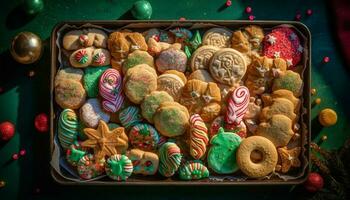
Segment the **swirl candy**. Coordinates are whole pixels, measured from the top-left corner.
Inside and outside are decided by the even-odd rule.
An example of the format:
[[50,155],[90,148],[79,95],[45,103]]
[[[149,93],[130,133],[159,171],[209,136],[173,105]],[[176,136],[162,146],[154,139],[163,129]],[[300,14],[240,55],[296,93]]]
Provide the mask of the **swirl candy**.
[[179,171],[179,175],[180,179],[185,180],[195,180],[209,177],[209,172],[206,166],[201,163],[202,162],[194,161],[190,161],[180,167]]
[[242,120],[242,119],[246,112],[248,107],[250,96],[248,88],[244,86],[240,86],[234,90],[231,96],[228,100],[228,104],[226,116],[225,121],[229,124],[239,125]]
[[79,129],[79,123],[78,118],[74,110],[70,109],[66,109],[62,111],[58,121],[58,138],[62,147],[65,149],[69,149],[70,146],[77,138],[78,133]]
[[119,181],[123,180],[124,181],[132,174],[133,170],[133,166],[131,161],[127,156],[119,154],[114,154],[116,155],[113,155],[107,160],[105,168],[106,173],[111,179]]
[[75,55],[75,60],[81,64],[85,64],[88,60],[88,55],[86,50],[84,49],[82,49],[78,51]]
[[99,52],[93,56],[93,62],[97,64],[97,65],[101,65],[105,64],[106,60],[106,56],[103,52]]
[[167,142],[161,146],[159,150],[160,160],[159,170],[160,174],[166,177],[170,177],[173,176],[178,169],[181,163],[182,155],[180,151],[180,149],[175,143],[171,142]]
[[108,69],[101,75],[99,83],[99,93],[104,100],[102,102],[102,106],[106,111],[111,112],[117,112],[121,107],[124,101],[124,94],[123,96],[121,92],[122,86],[122,78],[120,74],[117,70],[111,68],[109,69]]
[[200,159],[204,155],[206,151],[206,147],[209,141],[207,133],[208,133],[208,130],[204,122],[201,117],[197,114],[195,114],[190,117],[190,127],[191,125],[190,132],[190,154],[196,159]]

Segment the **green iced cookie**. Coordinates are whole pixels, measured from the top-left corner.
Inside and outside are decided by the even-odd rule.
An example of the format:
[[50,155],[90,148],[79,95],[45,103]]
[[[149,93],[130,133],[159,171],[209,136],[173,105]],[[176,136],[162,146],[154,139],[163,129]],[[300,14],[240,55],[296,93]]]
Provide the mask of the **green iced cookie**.
[[238,170],[239,168],[236,161],[236,152],[239,146],[241,141],[241,137],[234,133],[228,132],[224,132],[224,129],[221,127],[216,135],[211,139],[210,144],[212,145],[208,153],[208,167],[214,171],[219,174],[229,174],[234,172]]
[[123,64],[122,70],[123,72],[123,74],[125,74],[127,70],[137,65],[142,64],[146,64],[153,68],[154,68],[154,60],[152,56],[148,53],[145,51],[144,51],[137,50],[128,55],[128,56],[126,60]]
[[114,154],[116,155],[112,155],[106,162],[105,170],[107,175],[112,179],[114,180],[121,181],[121,180],[124,181],[132,174],[133,170],[133,165],[131,161],[127,156],[119,154]]
[[194,180],[201,179],[209,177],[209,172],[206,166],[204,165],[199,161],[190,161],[186,163],[179,168],[179,175],[180,179],[185,180]]
[[293,92],[293,93],[295,97],[299,97],[301,95],[302,91],[303,82],[299,74],[290,70],[287,70],[284,75],[282,75],[274,80],[272,90],[275,91],[281,89],[285,89]]
[[84,80],[84,87],[87,93],[87,96],[91,98],[94,98],[98,96],[98,89],[99,81],[100,77],[105,70],[111,67],[109,66],[103,66],[101,67],[89,67],[85,69],[85,73],[83,78]]
[[163,91],[153,91],[151,94],[147,95],[141,105],[142,112],[142,116],[149,122],[154,124],[153,117],[157,109],[162,102],[166,102],[168,101],[172,102],[174,101],[173,99],[167,92]]

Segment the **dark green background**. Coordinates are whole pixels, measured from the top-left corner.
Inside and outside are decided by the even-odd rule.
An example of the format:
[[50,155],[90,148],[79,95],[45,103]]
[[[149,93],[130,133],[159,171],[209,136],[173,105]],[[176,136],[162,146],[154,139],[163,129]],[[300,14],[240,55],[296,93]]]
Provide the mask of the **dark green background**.
[[[52,181],[49,172],[49,135],[36,132],[33,123],[35,116],[42,112],[49,113],[49,86],[50,52],[49,43],[51,31],[56,23],[66,20],[93,20],[132,19],[128,11],[134,1],[100,0],[46,0],[44,11],[33,17],[25,16],[20,8],[20,0],[11,0],[1,4],[0,21],[0,86],[4,90],[0,95],[0,121],[8,120],[13,122],[17,128],[15,137],[8,142],[0,144],[0,180],[6,181],[6,187],[0,189],[0,199],[29,199],[33,198],[44,199],[69,199],[74,198],[86,199],[105,196],[113,198],[133,198],[184,199],[195,195],[201,198],[213,198],[222,197],[239,199],[243,197],[265,199],[290,199],[304,191],[298,188],[289,193],[291,187],[265,187],[259,186],[243,187],[98,187],[59,186]],[[339,119],[337,125],[329,128],[319,128],[317,120],[313,120],[312,139],[317,140],[326,133],[328,140],[321,145],[325,148],[338,148],[348,136],[350,108],[350,99],[348,94],[349,78],[348,69],[343,62],[333,26],[334,22],[328,1],[316,0],[281,1],[261,0],[250,1],[246,0],[237,1],[232,0],[232,6],[222,10],[225,0],[192,1],[188,0],[151,0],[153,11],[152,19],[178,19],[182,17],[189,19],[247,19],[248,15],[244,13],[244,8],[249,5],[253,8],[253,12],[258,20],[293,20],[296,12],[301,12],[303,16],[302,22],[310,28],[312,35],[312,86],[317,89],[317,95],[323,102],[312,110],[312,118],[316,118],[320,108],[331,107],[337,111]],[[26,66],[17,64],[12,60],[8,50],[12,37],[22,31],[31,31],[38,34],[43,40],[45,45],[45,51],[41,60],[36,64]],[[17,161],[11,161],[11,155],[23,148],[27,149],[27,155]],[[329,56],[332,61],[327,64],[322,64],[322,56]],[[305,11],[309,8],[313,9],[313,15],[307,18]],[[36,74],[33,78],[28,77],[29,70],[34,70]],[[41,189],[39,195],[34,192],[37,187]]]

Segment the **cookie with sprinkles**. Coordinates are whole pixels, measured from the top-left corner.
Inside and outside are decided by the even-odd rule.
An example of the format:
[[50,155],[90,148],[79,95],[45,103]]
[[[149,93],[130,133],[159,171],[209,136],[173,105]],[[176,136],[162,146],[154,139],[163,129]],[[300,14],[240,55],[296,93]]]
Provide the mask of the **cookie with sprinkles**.
[[142,150],[151,151],[156,149],[158,145],[159,139],[159,134],[157,130],[151,125],[146,123],[139,123],[132,127],[130,131],[129,132],[129,140],[132,145],[136,148],[138,148]]
[[114,154],[116,155],[112,155],[106,162],[105,169],[106,173],[111,179],[119,181],[124,181],[132,174],[133,170],[133,165],[131,161],[127,156],[119,154]]
[[90,154],[89,154],[82,157],[81,158],[77,164],[77,169],[79,176],[83,179],[87,179],[85,180],[91,179],[103,174],[105,170],[104,168],[105,162],[105,160],[104,159],[100,160],[97,160],[94,155]]
[[280,27],[272,30],[272,32],[266,35],[263,42],[263,55],[272,58],[281,58],[285,59],[289,68],[293,67],[299,63],[303,52],[303,48],[301,45],[300,40],[297,34],[291,28],[285,27]]
[[135,125],[141,122],[142,122],[141,112],[139,108],[135,106],[130,106],[122,110],[119,114],[119,118],[122,125],[127,129],[131,128],[134,124]]

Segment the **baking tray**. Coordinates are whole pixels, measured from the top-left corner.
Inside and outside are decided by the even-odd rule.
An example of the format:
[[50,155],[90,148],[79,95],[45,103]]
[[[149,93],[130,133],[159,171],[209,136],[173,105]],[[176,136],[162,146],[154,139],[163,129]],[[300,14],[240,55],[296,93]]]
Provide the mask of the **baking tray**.
[[303,173],[299,178],[286,181],[282,179],[244,180],[245,181],[220,179],[220,181],[207,179],[192,181],[182,181],[178,179],[159,177],[161,176],[131,176],[127,181],[121,182],[113,181],[106,179],[91,181],[78,182],[69,180],[63,175],[59,173],[51,166],[51,174],[53,178],[57,183],[65,185],[136,185],[143,186],[147,185],[154,186],[163,186],[210,185],[292,185],[299,184],[305,181],[310,171],[310,149],[311,127],[311,103],[310,99],[311,77],[311,34],[307,26],[302,23],[294,21],[261,21],[257,20],[253,21],[241,20],[188,20],[184,21],[172,20],[153,20],[149,21],[137,20],[86,20],[84,21],[65,21],[57,24],[54,28],[51,35],[51,71],[50,94],[50,151],[52,156],[55,147],[54,142],[54,138],[56,127],[56,120],[55,111],[57,106],[54,100],[54,80],[58,66],[58,48],[56,44],[57,36],[57,31],[65,25],[70,25],[79,27],[85,24],[90,24],[105,27],[103,28],[114,30],[131,24],[135,24],[146,29],[150,28],[183,27],[189,27],[195,24],[213,24],[227,27],[232,30],[247,25],[258,25],[266,29],[285,24],[292,26],[304,36],[305,49],[304,53],[303,62],[304,67],[303,76],[303,82],[302,109],[304,109],[304,114],[301,118],[303,123],[301,127],[301,142],[305,149],[304,154],[305,160],[301,162],[304,169]]

